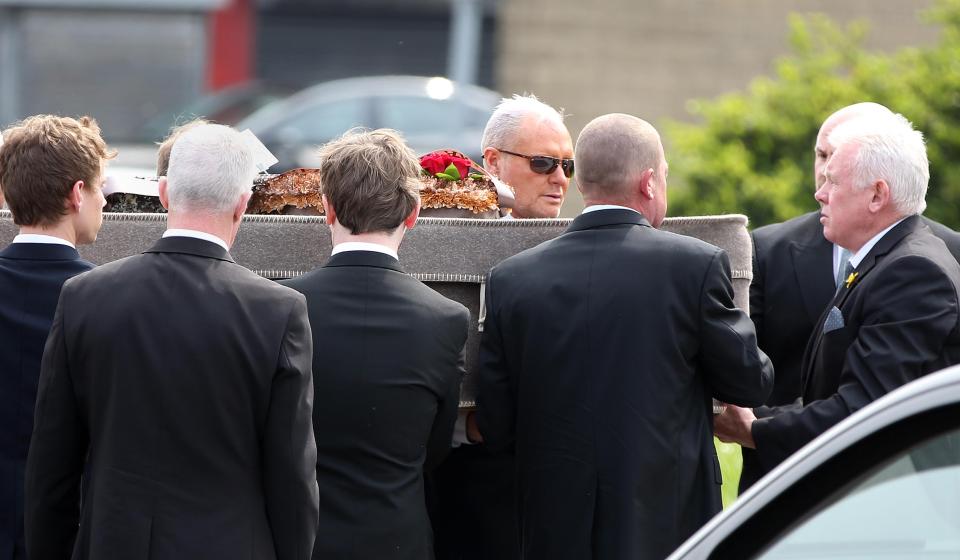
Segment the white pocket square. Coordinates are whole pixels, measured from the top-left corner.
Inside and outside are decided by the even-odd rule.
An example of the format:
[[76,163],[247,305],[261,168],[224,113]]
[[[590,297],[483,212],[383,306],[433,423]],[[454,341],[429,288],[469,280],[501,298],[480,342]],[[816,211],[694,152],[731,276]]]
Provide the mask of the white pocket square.
[[825,334],[844,327],[845,325],[844,319],[842,313],[838,307],[834,306],[829,311],[823,327],[823,333]]

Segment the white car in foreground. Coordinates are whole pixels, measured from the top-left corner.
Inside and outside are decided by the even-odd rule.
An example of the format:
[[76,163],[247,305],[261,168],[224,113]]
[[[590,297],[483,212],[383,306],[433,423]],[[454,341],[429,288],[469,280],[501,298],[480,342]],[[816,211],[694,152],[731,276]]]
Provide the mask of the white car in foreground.
[[822,560],[899,559],[960,559],[960,365],[924,377],[889,394],[847,418],[796,453],[685,542],[669,559],[815,559]]

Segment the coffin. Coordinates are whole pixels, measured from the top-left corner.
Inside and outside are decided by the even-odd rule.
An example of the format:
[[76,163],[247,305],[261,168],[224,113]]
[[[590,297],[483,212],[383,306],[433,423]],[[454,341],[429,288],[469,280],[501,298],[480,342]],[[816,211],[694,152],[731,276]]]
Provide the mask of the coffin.
[[[512,255],[561,234],[570,223],[570,219],[526,220],[499,220],[444,218],[420,218],[416,228],[408,232],[399,254],[404,269],[442,294],[463,304],[470,310],[472,321],[467,347],[467,373],[461,389],[461,406],[473,406],[475,397],[477,354],[484,313],[482,305],[486,275],[492,266]],[[237,262],[268,278],[280,279],[298,276],[324,263],[331,252],[330,232],[322,217],[247,215],[244,219],[238,238],[231,252]],[[730,258],[736,303],[741,309],[748,310],[749,285],[752,278],[752,245],[746,228],[747,218],[741,214],[720,216],[667,218],[662,225],[663,230],[698,238],[725,249]],[[159,239],[166,227],[166,214],[105,213],[103,227],[95,245],[79,247],[84,259],[101,264],[143,251]],[[5,246],[18,233],[9,211],[0,211],[0,242]]]

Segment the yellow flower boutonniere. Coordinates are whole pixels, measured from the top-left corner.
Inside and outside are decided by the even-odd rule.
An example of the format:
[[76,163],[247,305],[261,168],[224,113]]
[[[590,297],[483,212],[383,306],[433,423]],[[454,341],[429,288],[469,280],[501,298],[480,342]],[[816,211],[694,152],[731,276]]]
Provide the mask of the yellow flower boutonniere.
[[846,278],[845,283],[846,288],[850,290],[851,287],[855,282],[859,274],[857,271],[850,273],[850,275]]

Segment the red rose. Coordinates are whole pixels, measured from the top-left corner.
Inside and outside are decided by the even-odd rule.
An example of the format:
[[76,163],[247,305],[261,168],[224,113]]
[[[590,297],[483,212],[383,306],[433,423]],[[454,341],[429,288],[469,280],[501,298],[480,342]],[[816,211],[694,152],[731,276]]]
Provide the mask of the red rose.
[[432,175],[443,172],[449,164],[444,162],[445,154],[438,152],[433,152],[420,157],[420,163],[421,167],[426,170]]
[[444,172],[449,165],[453,164],[459,172],[461,177],[467,177],[469,170],[473,163],[468,157],[460,155],[454,155],[445,151],[437,151],[426,154],[420,158],[420,165],[432,175]]

